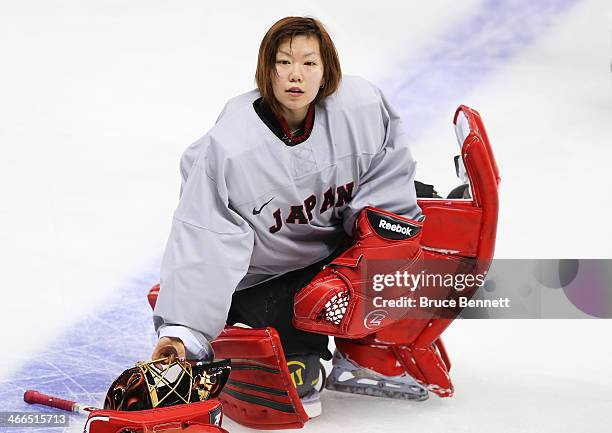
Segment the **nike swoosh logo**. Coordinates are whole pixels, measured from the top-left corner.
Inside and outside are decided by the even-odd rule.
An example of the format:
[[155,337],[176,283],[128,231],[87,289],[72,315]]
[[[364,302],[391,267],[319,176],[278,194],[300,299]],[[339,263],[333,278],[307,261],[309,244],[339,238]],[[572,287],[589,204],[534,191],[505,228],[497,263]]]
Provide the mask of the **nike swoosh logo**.
[[265,206],[271,202],[274,198],[273,196],[272,198],[262,205],[258,210],[255,208],[253,208],[253,212],[252,210],[253,215],[259,215]]

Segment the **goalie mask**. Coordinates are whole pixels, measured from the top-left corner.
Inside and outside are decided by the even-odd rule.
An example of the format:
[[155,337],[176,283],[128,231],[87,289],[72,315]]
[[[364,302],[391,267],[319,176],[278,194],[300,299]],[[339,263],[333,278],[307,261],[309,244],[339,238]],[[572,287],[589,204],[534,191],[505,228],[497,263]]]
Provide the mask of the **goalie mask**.
[[220,393],[228,378],[230,370],[230,359],[211,363],[188,361],[170,361],[166,358],[146,362],[137,362],[135,367],[126,370],[113,382],[108,391],[105,400],[104,409],[124,411],[135,411],[208,400],[215,397]]

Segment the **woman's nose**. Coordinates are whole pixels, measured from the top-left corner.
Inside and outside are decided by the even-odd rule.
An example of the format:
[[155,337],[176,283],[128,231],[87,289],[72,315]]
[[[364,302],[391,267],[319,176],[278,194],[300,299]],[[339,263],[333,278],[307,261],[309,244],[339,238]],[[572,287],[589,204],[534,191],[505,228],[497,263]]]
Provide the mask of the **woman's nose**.
[[291,69],[289,79],[290,77],[290,81],[294,81],[301,82],[302,80],[302,71],[300,66],[296,64],[294,64]]

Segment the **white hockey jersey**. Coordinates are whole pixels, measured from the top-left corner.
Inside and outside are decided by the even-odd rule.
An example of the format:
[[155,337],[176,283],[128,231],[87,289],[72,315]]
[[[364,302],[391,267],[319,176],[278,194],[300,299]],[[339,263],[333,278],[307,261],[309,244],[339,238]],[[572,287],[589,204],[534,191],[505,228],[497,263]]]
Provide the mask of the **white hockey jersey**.
[[185,337],[175,325],[188,328],[201,341],[215,338],[224,327],[234,291],[252,286],[290,271],[308,266],[330,255],[346,232],[350,234],[357,214],[364,206],[375,206],[413,219],[420,214],[414,187],[415,164],[398,115],[389,105],[378,88],[360,77],[344,76],[338,91],[315,105],[314,122],[310,136],[299,144],[291,146],[279,139],[258,116],[252,104],[260,97],[259,91],[251,91],[229,101],[211,130],[187,149],[181,160],[182,187],[179,204],[174,215],[171,231],[162,262],[161,289],[154,313],[154,323],[160,335]]

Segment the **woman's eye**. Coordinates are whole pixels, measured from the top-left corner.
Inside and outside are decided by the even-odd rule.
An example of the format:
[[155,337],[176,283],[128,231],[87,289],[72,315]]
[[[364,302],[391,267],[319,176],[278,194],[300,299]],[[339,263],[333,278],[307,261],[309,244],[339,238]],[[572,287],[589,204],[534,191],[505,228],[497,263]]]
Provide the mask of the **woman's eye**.
[[289,64],[289,61],[287,60],[276,60],[278,61],[275,63],[280,64],[286,65]]
[[310,66],[314,66],[317,64],[313,61],[307,61],[309,62],[305,62],[305,65]]

